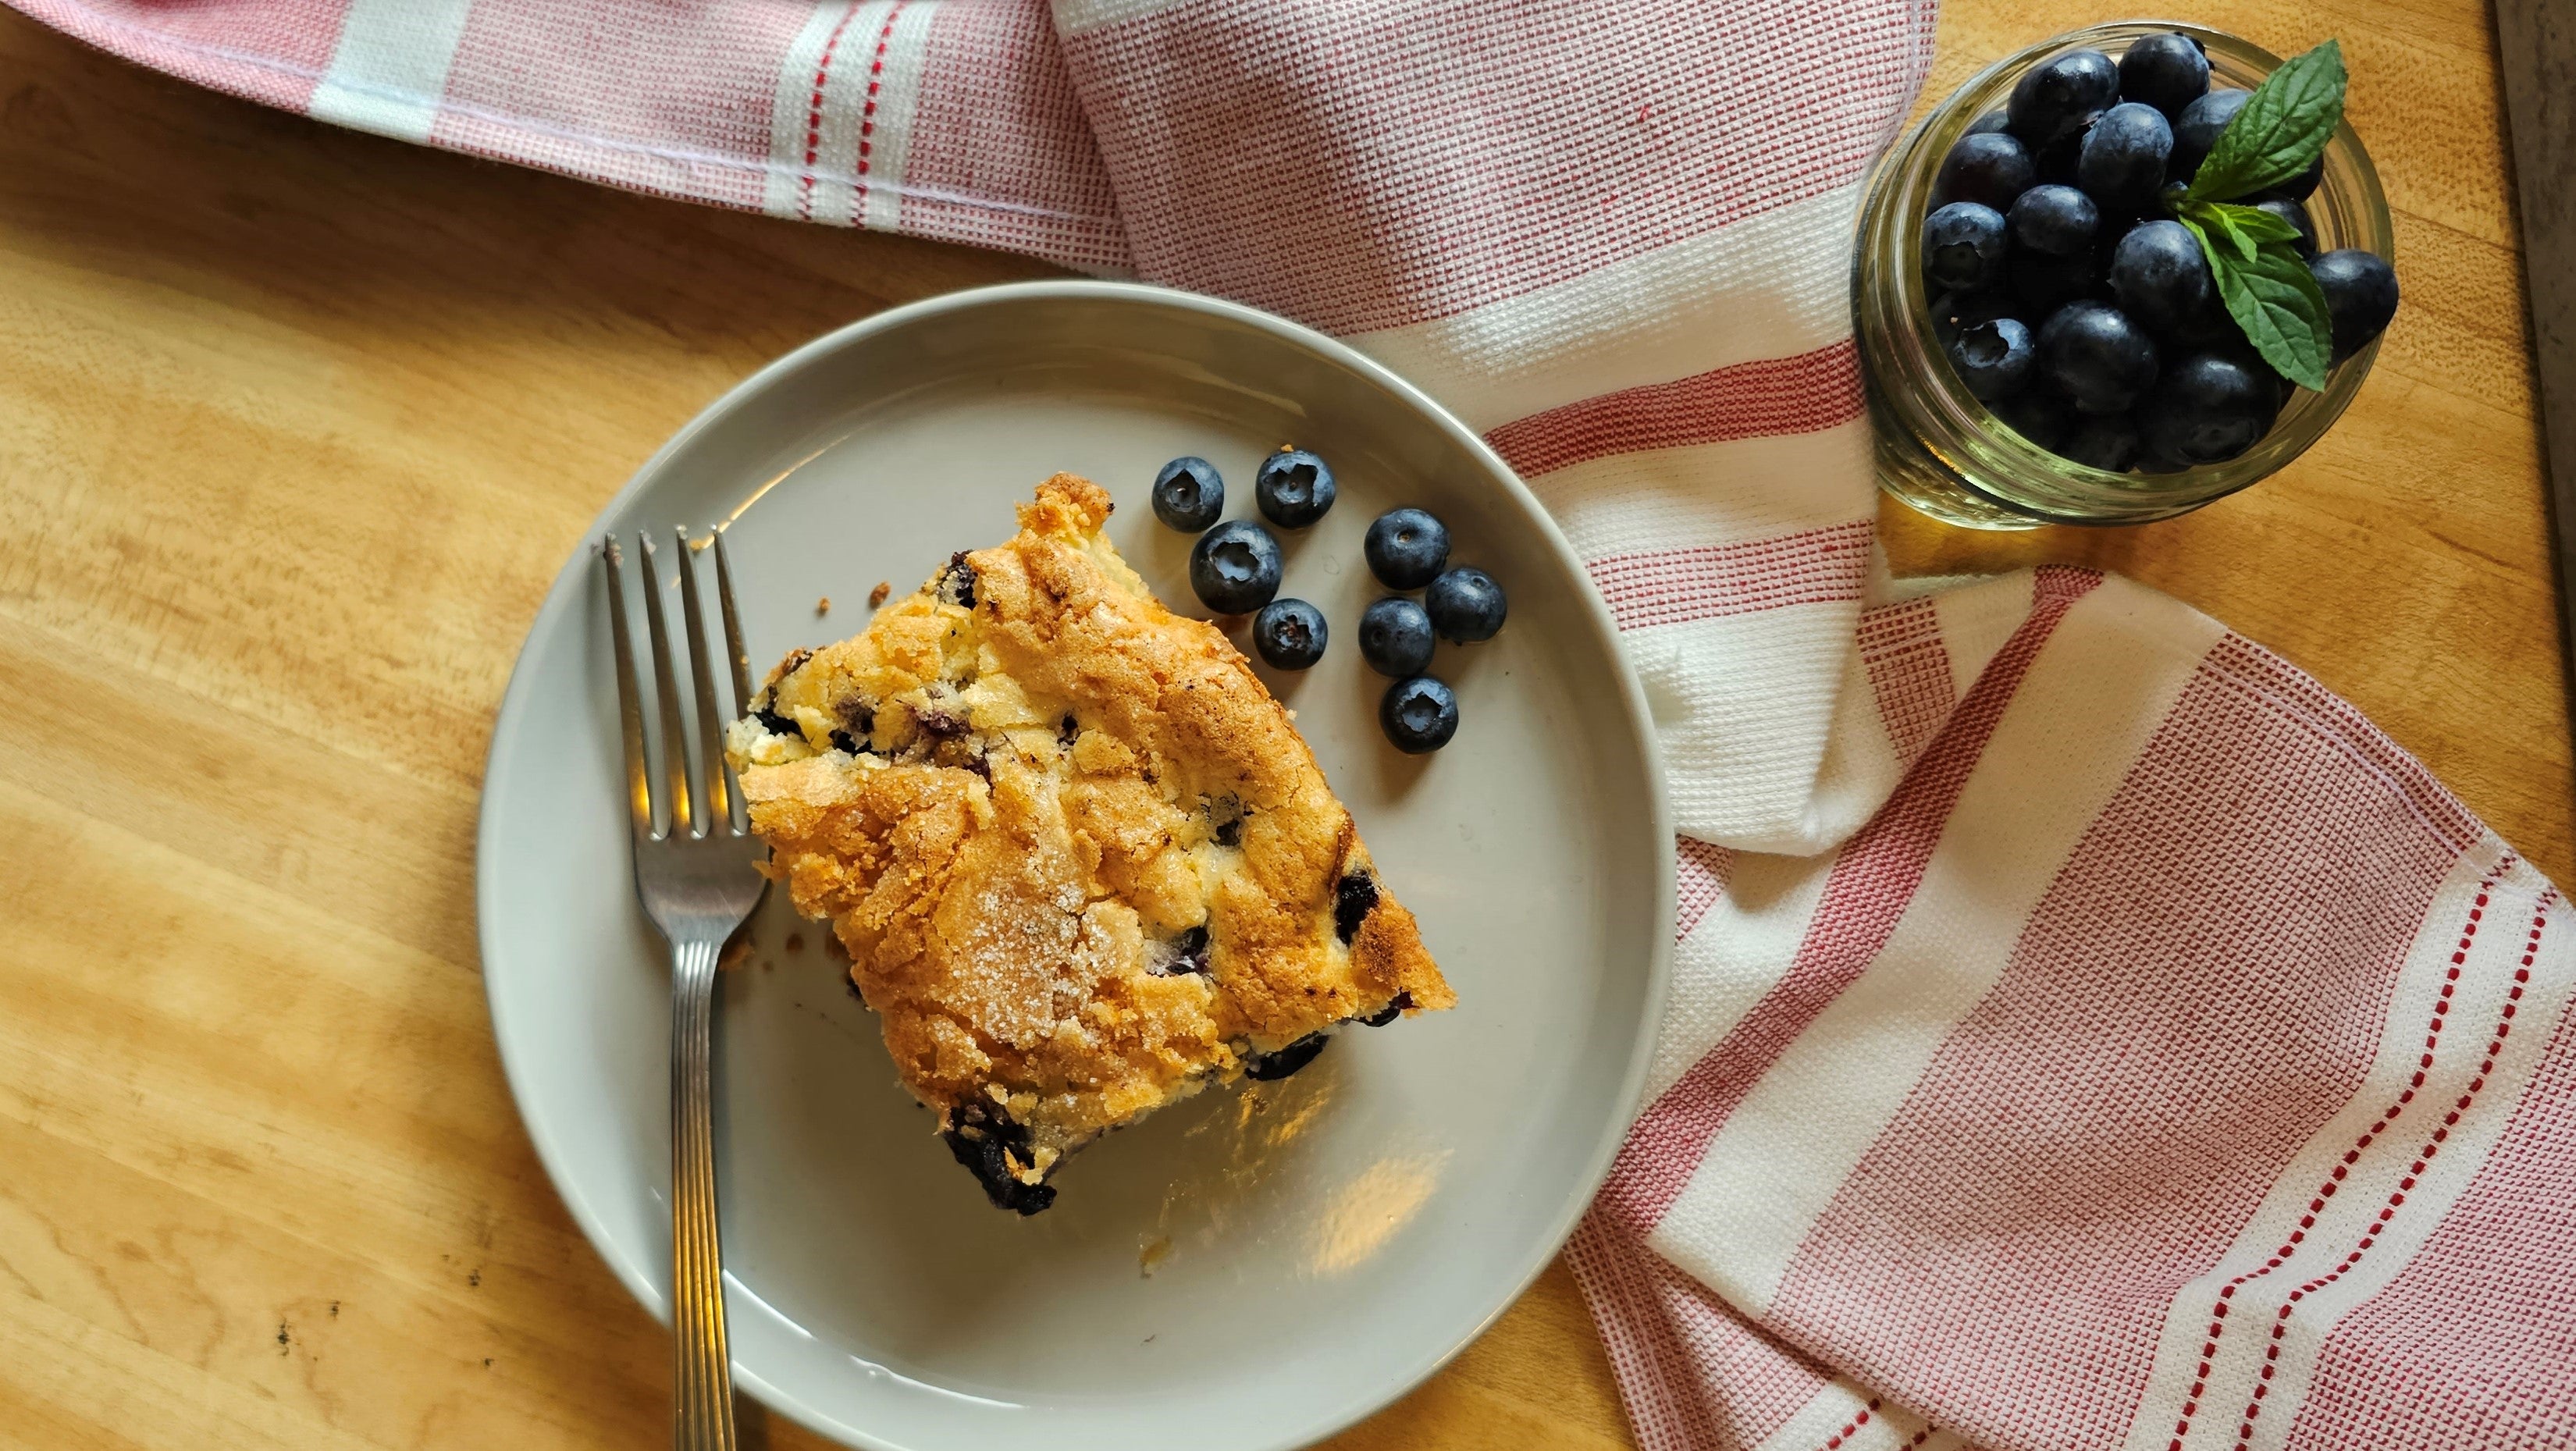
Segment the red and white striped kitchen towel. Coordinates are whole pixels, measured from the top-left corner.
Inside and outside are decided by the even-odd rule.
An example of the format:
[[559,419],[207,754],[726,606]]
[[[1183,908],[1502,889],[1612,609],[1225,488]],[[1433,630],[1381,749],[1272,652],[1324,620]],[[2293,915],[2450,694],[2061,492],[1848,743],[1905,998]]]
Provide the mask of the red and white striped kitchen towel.
[[1847,231],[1861,169],[1907,107],[1927,64],[1934,0],[1601,0],[1551,7],[1492,0],[726,0],[10,0],[40,18],[148,65],[340,123],[697,200],[988,245],[1245,299],[1342,335],[1416,379],[1488,436],[1553,509],[1617,613],[1666,735],[1684,841],[1679,976],[1644,1113],[1570,1255],[1603,1326],[1639,1441],[1652,1448],[2475,1448],[2576,1445],[2576,967],[2558,893],[2371,726],[2286,663],[2165,597],[2087,572],[2043,571],[1910,596],[1872,574],[1870,451],[1843,294]]

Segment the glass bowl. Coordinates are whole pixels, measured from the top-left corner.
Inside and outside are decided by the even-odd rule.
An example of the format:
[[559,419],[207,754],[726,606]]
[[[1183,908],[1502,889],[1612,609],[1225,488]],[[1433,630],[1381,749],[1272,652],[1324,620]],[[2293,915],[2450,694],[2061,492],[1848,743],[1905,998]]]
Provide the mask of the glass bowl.
[[[2003,107],[2024,68],[2061,50],[2089,45],[2117,59],[2140,36],[2177,31],[2196,38],[2207,49],[2213,84],[2253,89],[2282,61],[2238,37],[2194,25],[2163,21],[2124,21],[2086,27],[2023,49],[1985,68],[1919,121],[1873,165],[1865,184],[1852,266],[1852,299],[1883,488],[1915,508],[1952,524],[1985,529],[2027,529],[2044,523],[2127,524],[2172,517],[2244,488],[2289,463],[2324,433],[2356,394],[2379,348],[2377,339],[2330,371],[2324,393],[2295,388],[2270,433],[2236,459],[2165,474],[2116,473],[2085,466],[2040,447],[2006,425],[1965,387],[1934,338],[1921,263],[1920,233],[1938,164],[1979,115]],[[2357,247],[2394,261],[2392,226],[2376,171],[2354,130],[2342,125],[2324,151],[2322,182],[2307,202],[2321,251]]]

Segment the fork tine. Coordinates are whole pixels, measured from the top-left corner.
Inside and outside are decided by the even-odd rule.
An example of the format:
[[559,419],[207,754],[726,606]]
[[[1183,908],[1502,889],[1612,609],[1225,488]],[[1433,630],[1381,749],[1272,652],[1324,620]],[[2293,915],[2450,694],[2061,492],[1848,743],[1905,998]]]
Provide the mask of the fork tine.
[[700,819],[707,835],[732,826],[732,810],[723,745],[725,716],[719,713],[713,664],[709,657],[707,629],[697,579],[695,555],[684,526],[675,527],[693,690],[698,716],[700,743],[699,780],[704,789]]
[[655,828],[645,752],[642,711],[636,682],[622,574],[623,558],[614,533],[603,540],[602,554],[612,632],[613,664],[619,700],[620,723],[632,830],[638,837],[649,837]]
[[691,787],[686,738],[673,672],[673,661],[660,594],[657,553],[648,533],[638,531],[646,593],[644,599],[661,726],[662,758],[668,792],[667,833],[674,836],[690,831],[696,819],[695,800]]
[[716,558],[719,600],[734,691],[734,710],[737,715],[747,711],[752,694],[748,679],[748,660],[736,607],[723,526],[713,530],[713,550]]
[[[724,627],[729,671],[734,691],[731,715],[740,716],[749,712],[752,693],[748,677],[748,661],[731,579],[729,555],[725,542],[726,526],[719,525],[710,532],[715,556],[720,610]],[[731,825],[736,836],[749,833],[747,808],[737,779],[728,763],[723,773],[732,810]]]

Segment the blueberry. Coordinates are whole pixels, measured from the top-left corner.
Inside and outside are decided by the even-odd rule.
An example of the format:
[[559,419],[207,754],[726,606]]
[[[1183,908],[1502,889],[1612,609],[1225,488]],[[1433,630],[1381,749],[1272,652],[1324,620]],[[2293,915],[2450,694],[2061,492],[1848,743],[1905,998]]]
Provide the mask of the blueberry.
[[1337,880],[1335,887],[1334,918],[1337,939],[1346,944],[1352,942],[1378,904],[1381,894],[1372,876],[1363,871],[1348,873]]
[[2224,307],[2205,254],[2197,238],[2178,221],[2143,222],[2123,235],[2114,253],[2109,281],[2122,309],[2154,335],[2170,343],[2207,343],[2225,335],[2234,326]]
[[2093,258],[2089,256],[2057,257],[2039,253],[2015,252],[2008,267],[2011,287],[2022,317],[2044,319],[2069,302],[2102,295],[2103,291]]
[[1982,292],[1956,292],[1944,294],[1931,305],[1931,314],[1936,337],[1945,349],[1963,328],[2005,317],[2018,317],[2020,310],[2018,303],[2007,293],[2000,290]]
[[2128,215],[2142,214],[2156,205],[2174,140],[2171,124],[2160,110],[2142,103],[2125,102],[2107,109],[2087,132],[2081,148],[2077,171],[2080,185],[2106,211]]
[[2269,431],[2277,414],[2277,393],[2271,383],[2243,361],[2217,353],[2194,353],[2183,358],[2164,373],[2137,415],[2146,454],[2159,461],[2189,465],[2219,462],[2242,454]]
[[2233,337],[2197,351],[2215,354],[2244,370],[2253,380],[2257,405],[2276,415],[2295,393],[2296,386],[2273,368],[2240,332]]
[[1250,813],[1237,794],[1225,793],[1205,800],[1212,838],[1220,847],[1241,847],[1245,819]]
[[956,1160],[976,1176],[993,1206],[1027,1216],[1041,1212],[1051,1205],[1058,1191],[1050,1184],[1029,1185],[1018,1179],[1017,1168],[1035,1163],[1029,1129],[978,1093],[948,1111],[942,1135]]
[[1390,685],[1380,706],[1380,724],[1389,741],[1406,754],[1424,754],[1440,749],[1455,735],[1460,718],[1455,693],[1444,683],[1430,676],[1418,676]]
[[1297,1040],[1272,1053],[1249,1053],[1243,1059],[1246,1078],[1267,1081],[1286,1078],[1304,1067],[1320,1054],[1329,1041],[1327,1034],[1317,1032]]
[[2139,223],[2135,218],[2106,218],[2104,226],[2098,234],[2091,255],[2095,277],[2099,280],[2099,289],[2095,295],[2108,299],[2114,296],[2110,280],[2119,242]]
[[2078,181],[2078,167],[2083,140],[2098,117],[2098,113],[2082,120],[2054,141],[2034,152],[2034,163],[2039,181],[2074,186]]
[[2035,347],[2029,330],[2017,319],[2003,318],[1962,328],[1946,351],[1952,364],[1972,394],[1990,403],[2021,393],[2035,368]]
[[2008,129],[2008,112],[1999,109],[1983,113],[1970,123],[1962,135],[2005,133]]
[[1436,641],[1429,616],[1419,604],[1405,597],[1386,597],[1375,602],[1364,611],[1359,626],[1359,648],[1364,660],[1378,673],[1397,678],[1419,674],[1431,662]]
[[1159,975],[1206,974],[1209,970],[1209,930],[1204,924],[1187,929],[1171,942],[1168,955],[1161,959],[1159,965],[1149,964],[1149,970]]
[[2031,251],[2056,256],[2081,256],[2091,250],[2101,217],[2094,200],[2077,187],[2051,183],[2038,185],[2022,193],[2009,210],[2008,219],[2015,245]]
[[2124,100],[2147,104],[2171,119],[2209,90],[2210,66],[2201,43],[2179,32],[2145,36],[2132,43],[2118,64],[2119,90]]
[[1504,590],[1489,574],[1472,566],[1449,569],[1432,582],[1425,594],[1424,607],[1438,635],[1456,644],[1471,644],[1491,639],[1503,625],[1508,610]]
[[1255,482],[1256,503],[1262,515],[1283,528],[1304,528],[1320,520],[1331,508],[1336,496],[1336,485],[1330,467],[1317,455],[1303,450],[1283,449],[1265,458],[1257,470]]
[[875,706],[864,698],[853,695],[835,702],[834,711],[841,721],[843,729],[834,733],[836,737],[847,735],[857,742],[865,742],[873,737],[876,720]]
[[1269,603],[1278,591],[1283,569],[1280,547],[1268,530],[1249,520],[1223,522],[1203,534],[1191,552],[1189,569],[1192,588],[1207,609],[1219,614],[1251,613]]
[[1414,1005],[1410,992],[1400,991],[1377,1012],[1356,1018],[1363,1026],[1382,1027],[1394,1022],[1407,1009]]
[[2269,389],[2268,398],[2275,411],[2286,405],[2296,391],[2296,385],[2272,367],[2240,332],[2210,349],[2233,359],[2253,372],[2258,382]]
[[2075,462],[2117,473],[2127,471],[2136,465],[2142,451],[2140,432],[2129,414],[2086,418],[2054,451]]
[[2033,388],[2015,398],[1993,405],[1992,410],[1997,418],[2035,445],[2051,452],[2060,452],[2078,425],[2078,418],[2064,401],[2045,390]]
[[1261,608],[1254,620],[1251,637],[1261,658],[1273,668],[1289,671],[1303,671],[1318,662],[1325,652],[1329,634],[1323,613],[1310,603],[1292,598],[1275,600]]
[[2332,326],[2333,361],[2340,363],[2376,339],[2387,326],[2399,304],[2399,287],[2390,263],[2374,254],[2356,249],[2341,249],[2320,254],[2308,265],[2326,301]]
[[2174,118],[2172,148],[2168,160],[2168,180],[2188,185],[2200,164],[2251,94],[2245,90],[2219,87],[2191,102]]
[[1201,457],[1185,456],[1168,462],[1156,476],[1151,493],[1151,506],[1156,516],[1166,527],[1193,534],[1212,526],[1223,512],[1225,486],[1217,469]]
[[2126,411],[2155,384],[2158,374],[2158,351],[2146,331],[2115,307],[2097,301],[2080,300],[2064,306],[2043,324],[2038,335],[2039,365],[2044,379],[2067,396],[2079,411],[2101,415]]
[[1993,208],[1978,202],[1952,202],[1928,215],[1921,234],[1925,277],[1938,289],[1973,289],[1988,287],[2003,277],[2007,238],[2005,217]]
[[1963,136],[1946,155],[1935,175],[1931,203],[1935,210],[1954,201],[1971,201],[2003,211],[2036,177],[2032,155],[2012,136],[1996,132],[1981,132]]
[[2312,218],[2302,201],[2288,198],[2272,198],[2255,203],[2256,209],[2269,213],[2297,229],[2299,236],[2290,243],[2303,258],[2313,259],[2317,253],[2317,236]]
[[980,578],[966,551],[957,551],[941,570],[932,585],[932,593],[941,603],[969,610],[975,608],[977,601],[976,588]]
[[2314,193],[2322,182],[2323,158],[2321,153],[2302,172],[2287,180],[2255,193],[2260,200],[2280,199],[2303,201]]
[[2007,105],[2010,132],[2035,153],[2089,122],[2093,116],[2115,104],[2119,88],[2119,73],[2109,58],[2097,49],[2075,49],[2059,53],[2031,67],[2018,79]]
[[1382,515],[1370,525],[1364,540],[1364,556],[1373,574],[1391,589],[1418,589],[1431,582],[1445,565],[1450,547],[1447,529],[1436,517],[1418,508],[1401,508]]

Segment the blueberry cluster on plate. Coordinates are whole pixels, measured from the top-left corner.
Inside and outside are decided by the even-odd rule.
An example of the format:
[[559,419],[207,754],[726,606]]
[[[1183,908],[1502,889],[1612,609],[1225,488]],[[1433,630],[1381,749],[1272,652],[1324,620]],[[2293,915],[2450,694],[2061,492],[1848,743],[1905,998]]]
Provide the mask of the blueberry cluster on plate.
[[[1490,639],[1500,630],[1508,610],[1504,590],[1485,570],[1449,565],[1450,537],[1440,519],[1418,508],[1399,508],[1373,521],[1364,540],[1364,555],[1375,578],[1394,591],[1423,591],[1420,602],[1401,593],[1377,600],[1362,613],[1358,647],[1371,668],[1395,679],[1380,703],[1380,726],[1396,748],[1415,755],[1437,750],[1453,737],[1460,721],[1456,693],[1428,671],[1438,638],[1465,645]],[[1330,638],[1324,613],[1304,599],[1278,597],[1285,564],[1277,538],[1262,523],[1243,519],[1221,522],[1225,486],[1218,470],[1204,458],[1175,458],[1157,474],[1151,507],[1165,526],[1200,535],[1189,559],[1192,590],[1209,610],[1221,615],[1252,614],[1252,643],[1264,661],[1277,670],[1299,671],[1320,662]],[[1304,529],[1324,517],[1337,497],[1331,467],[1313,452],[1284,447],[1262,460],[1255,477],[1255,502],[1263,517],[1283,529]]]
[[2377,338],[2397,309],[2398,285],[2388,261],[2364,250],[2317,251],[2317,231],[2306,205],[2323,178],[2323,149],[2340,122],[2345,75],[2333,41],[2285,64],[2256,91],[2212,87],[2206,51],[2188,34],[2142,36],[2116,61],[2096,48],[2066,49],[2021,74],[2004,110],[1979,117],[1941,162],[1921,230],[1922,262],[1936,339],[1966,388],[2028,440],[2075,462],[2111,471],[2169,472],[2237,457],[2270,432],[2294,385],[2323,389],[2327,370]]

